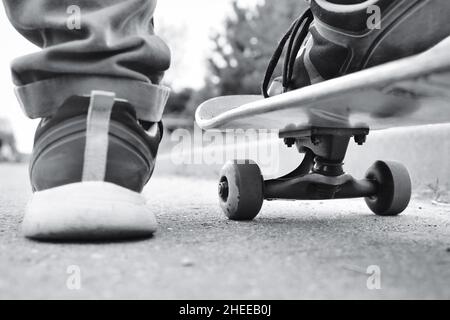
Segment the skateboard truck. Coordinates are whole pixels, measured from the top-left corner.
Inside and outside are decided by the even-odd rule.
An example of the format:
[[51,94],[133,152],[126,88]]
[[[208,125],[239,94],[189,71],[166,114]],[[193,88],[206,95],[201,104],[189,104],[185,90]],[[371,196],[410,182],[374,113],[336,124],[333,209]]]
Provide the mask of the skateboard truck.
[[369,128],[337,128],[313,127],[303,129],[289,129],[282,131],[278,134],[288,147],[296,146],[299,152],[305,154],[303,160],[295,170],[281,178],[264,181],[260,170],[257,164],[250,160],[228,162],[222,170],[219,185],[219,195],[221,207],[227,216],[233,220],[252,220],[258,215],[264,200],[275,200],[279,199],[294,200],[324,200],[331,199],[364,198],[370,209],[377,215],[390,216],[400,214],[408,206],[411,196],[411,180],[407,170],[401,163],[378,161],[368,170],[364,179],[358,180],[345,173],[343,167],[345,156],[352,137],[357,145],[363,145],[369,132]]
[[264,193],[266,199],[285,199],[306,200],[329,199],[361,197],[372,196],[377,192],[375,184],[364,181],[358,181],[345,174],[343,168],[345,155],[350,141],[353,136],[356,141],[364,141],[369,132],[367,128],[347,129],[321,128],[311,128],[302,130],[280,132],[280,138],[284,138],[287,145],[294,142],[300,153],[304,153],[305,157],[299,167],[287,176],[278,179],[266,181]]

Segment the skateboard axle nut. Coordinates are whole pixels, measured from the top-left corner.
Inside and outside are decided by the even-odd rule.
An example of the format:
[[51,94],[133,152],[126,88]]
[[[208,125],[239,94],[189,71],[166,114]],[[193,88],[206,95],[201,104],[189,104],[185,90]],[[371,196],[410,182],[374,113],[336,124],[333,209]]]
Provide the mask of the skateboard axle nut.
[[295,138],[286,138],[285,137],[284,142],[288,148],[290,148],[294,146],[296,142]]
[[228,183],[225,179],[225,181],[221,181],[218,186],[218,192],[220,197],[225,200],[228,198],[229,192],[229,188]]
[[366,135],[356,135],[354,138],[355,142],[359,145],[361,146],[362,145],[366,142]]

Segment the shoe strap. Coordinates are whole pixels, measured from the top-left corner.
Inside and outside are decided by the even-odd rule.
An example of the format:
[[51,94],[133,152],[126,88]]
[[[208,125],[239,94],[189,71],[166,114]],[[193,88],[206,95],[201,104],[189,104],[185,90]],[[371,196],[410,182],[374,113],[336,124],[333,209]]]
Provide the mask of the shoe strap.
[[104,91],[92,91],[91,94],[89,109],[87,117],[86,140],[83,169],[82,181],[101,181],[105,180],[109,139],[108,134],[112,110],[115,102],[115,93]]

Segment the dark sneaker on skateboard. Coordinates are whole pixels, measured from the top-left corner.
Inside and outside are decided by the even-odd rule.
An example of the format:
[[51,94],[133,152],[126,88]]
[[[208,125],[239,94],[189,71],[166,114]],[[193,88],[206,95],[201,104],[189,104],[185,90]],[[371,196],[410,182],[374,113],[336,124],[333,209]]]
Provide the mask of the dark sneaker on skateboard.
[[152,174],[158,149],[162,134],[160,125],[156,123],[142,125],[137,119],[133,106],[126,102],[116,99],[113,93],[94,91],[90,97],[75,96],[68,99],[52,118],[44,119],[37,129],[30,169],[31,182],[34,194],[27,207],[23,225],[24,236],[35,239],[58,240],[120,239],[124,238],[150,236],[156,229],[155,215],[146,204],[146,200],[140,193]]
[[[282,40],[269,65],[263,85],[263,94],[267,97],[303,87],[420,53],[432,47],[450,35],[450,25],[447,21],[450,14],[450,2],[446,0],[332,0],[310,0],[310,7],[292,26]],[[283,50],[287,46],[282,78],[274,79],[270,89],[268,89],[272,76]]]

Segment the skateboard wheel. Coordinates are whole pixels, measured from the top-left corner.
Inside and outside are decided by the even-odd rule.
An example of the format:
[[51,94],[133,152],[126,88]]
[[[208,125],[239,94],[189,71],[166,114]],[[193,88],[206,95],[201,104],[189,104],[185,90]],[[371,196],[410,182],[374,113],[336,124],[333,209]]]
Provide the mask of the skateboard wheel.
[[378,193],[374,196],[365,198],[365,200],[370,209],[376,214],[382,216],[394,216],[403,212],[407,207],[411,198],[412,189],[410,176],[406,167],[400,163],[388,161],[390,162],[377,161],[368,171],[366,174],[367,179],[376,181],[378,185]]
[[247,160],[245,161],[240,161],[234,160],[225,164],[221,171],[221,177],[219,183],[219,197],[220,205],[226,216],[231,220],[244,221],[253,220],[258,214],[261,209],[264,200],[263,191],[263,178],[259,167],[255,162]]

